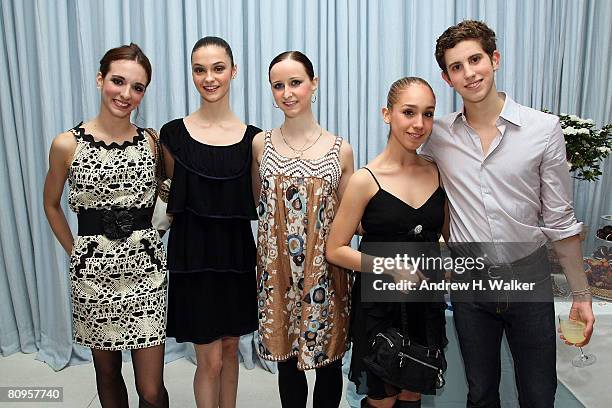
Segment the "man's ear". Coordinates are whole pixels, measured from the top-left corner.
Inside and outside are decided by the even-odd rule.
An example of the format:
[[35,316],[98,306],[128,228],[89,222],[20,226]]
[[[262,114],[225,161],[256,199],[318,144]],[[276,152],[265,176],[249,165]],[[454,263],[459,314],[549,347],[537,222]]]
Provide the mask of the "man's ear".
[[453,86],[451,81],[447,73],[448,72],[442,71],[441,74],[442,79],[452,88],[453,88]]
[[495,71],[498,70],[500,65],[501,59],[501,55],[499,51],[497,50],[495,50],[492,55],[491,58],[492,63],[494,72]]

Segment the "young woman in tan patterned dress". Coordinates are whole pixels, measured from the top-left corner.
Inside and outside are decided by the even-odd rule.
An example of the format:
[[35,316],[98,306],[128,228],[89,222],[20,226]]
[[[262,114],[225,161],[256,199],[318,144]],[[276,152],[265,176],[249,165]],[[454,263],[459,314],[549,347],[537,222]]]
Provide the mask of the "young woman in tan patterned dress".
[[[137,391],[140,399],[139,407],[168,407],[168,397],[163,381],[167,281],[164,250],[157,231],[150,224],[156,197],[155,142],[147,132],[131,123],[130,113],[139,106],[151,78],[151,64],[138,45],[131,44],[109,50],[101,60],[97,80],[101,101],[99,114],[91,120],[57,136],[52,143],[49,156],[49,169],[44,186],[44,208],[50,225],[59,242],[70,256],[70,272],[74,339],[75,343],[91,347],[99,397],[102,407],[128,407],[128,396],[121,372],[122,364],[121,350],[131,349]],[[68,200],[70,207],[78,216],[78,236],[74,240],[60,203],[66,179],[70,187]]]
[[341,398],[342,388],[341,360],[347,348],[347,340],[350,305],[350,276],[347,270],[328,264],[324,256],[327,234],[346,184],[354,169],[352,147],[340,137],[332,135],[318,124],[312,112],[312,105],[315,101],[318,81],[309,58],[297,51],[288,51],[277,56],[269,66],[269,78],[276,107],[281,108],[286,118],[279,128],[257,134],[253,142],[253,182],[259,217],[257,261],[259,321],[259,354],[263,359],[278,361],[280,398],[283,407],[299,408],[306,406],[308,387],[303,370],[316,369],[317,376],[313,401],[315,408],[338,407]]

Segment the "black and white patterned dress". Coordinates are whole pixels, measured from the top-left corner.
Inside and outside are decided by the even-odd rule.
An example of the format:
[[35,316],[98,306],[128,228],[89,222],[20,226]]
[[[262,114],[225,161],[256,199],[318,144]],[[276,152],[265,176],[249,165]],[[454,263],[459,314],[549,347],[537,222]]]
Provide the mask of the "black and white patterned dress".
[[[153,227],[134,231],[126,238],[110,239],[103,235],[80,235],[76,238],[70,261],[74,342],[94,349],[117,350],[142,348],[158,345],[165,341],[167,273],[164,249],[157,232]],[[140,128],[131,142],[106,144],[96,140],[79,125],[71,130],[77,140],[77,146],[69,172],[69,206],[77,215],[86,210],[125,210],[152,208],[155,201],[155,160],[144,130]]]

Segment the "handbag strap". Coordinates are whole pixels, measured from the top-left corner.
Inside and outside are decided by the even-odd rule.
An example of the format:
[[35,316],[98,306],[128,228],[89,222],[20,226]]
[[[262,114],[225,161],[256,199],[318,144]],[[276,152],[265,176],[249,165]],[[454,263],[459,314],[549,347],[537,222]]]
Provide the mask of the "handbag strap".
[[407,315],[406,306],[404,302],[400,302],[401,317],[402,333],[401,333],[404,338],[405,339],[409,337],[407,335],[408,331],[408,319]]
[[145,130],[150,136],[153,139],[155,147],[155,155],[156,173],[156,177],[158,181],[163,181],[167,179],[164,162],[164,156],[163,149],[161,145],[159,137],[157,133],[154,129],[150,128],[146,128]]

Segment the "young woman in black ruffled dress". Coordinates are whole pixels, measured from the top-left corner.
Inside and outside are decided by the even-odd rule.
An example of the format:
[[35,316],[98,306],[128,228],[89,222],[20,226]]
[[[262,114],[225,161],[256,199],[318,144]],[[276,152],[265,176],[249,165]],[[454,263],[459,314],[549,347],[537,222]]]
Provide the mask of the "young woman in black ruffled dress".
[[166,152],[167,169],[172,181],[167,211],[172,217],[168,246],[168,268],[170,272],[167,334],[181,342],[192,342],[195,346],[197,365],[194,381],[195,398],[198,407],[235,407],[238,378],[238,342],[240,336],[255,331],[258,324],[257,315],[255,270],[256,250],[250,223],[257,218],[251,184],[251,142],[260,129],[243,123],[230,109],[229,98],[230,83],[237,73],[230,47],[224,40],[217,37],[204,37],[195,44],[191,56],[192,77],[195,86],[201,97],[201,107],[186,117],[174,120],[161,127],[160,138]]

